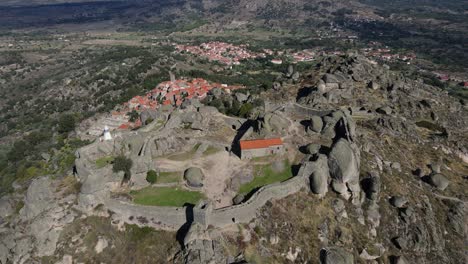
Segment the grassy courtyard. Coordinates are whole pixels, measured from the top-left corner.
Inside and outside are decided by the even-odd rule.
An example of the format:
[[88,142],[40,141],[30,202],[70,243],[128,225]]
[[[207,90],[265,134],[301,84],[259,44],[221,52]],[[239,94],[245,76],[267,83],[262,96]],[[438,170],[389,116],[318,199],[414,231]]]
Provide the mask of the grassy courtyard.
[[240,186],[239,193],[243,194],[247,194],[257,188],[274,183],[279,182],[285,181],[293,176],[292,174],[291,167],[288,161],[284,161],[284,170],[278,172],[274,171],[271,164],[265,165],[257,165],[254,170],[255,176],[251,182],[244,184]]
[[181,181],[182,179],[182,172],[159,172],[159,175],[156,182],[157,184],[168,183],[176,183]]
[[130,194],[132,197],[135,204],[155,206],[171,206],[180,207],[187,203],[191,204],[195,204],[204,197],[202,193],[194,191],[189,191],[178,188],[164,187],[149,187],[136,191],[131,191]]

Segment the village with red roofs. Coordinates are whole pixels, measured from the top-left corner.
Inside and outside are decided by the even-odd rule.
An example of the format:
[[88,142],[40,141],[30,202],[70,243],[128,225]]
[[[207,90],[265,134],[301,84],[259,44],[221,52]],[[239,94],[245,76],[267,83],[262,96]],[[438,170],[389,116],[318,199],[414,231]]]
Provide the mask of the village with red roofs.
[[[154,110],[159,108],[162,106],[171,106],[176,107],[181,105],[185,100],[196,99],[203,100],[209,91],[215,88],[219,88],[225,90],[228,94],[233,90],[245,88],[242,86],[238,86],[209,82],[201,78],[197,78],[190,80],[181,79],[175,80],[174,76],[171,73],[171,81],[162,82],[144,96],[135,96],[127,102],[118,110],[112,112],[112,116],[126,116],[130,112],[135,111],[139,113],[145,110],[150,109]],[[134,129],[139,127],[143,124],[139,118],[134,121],[129,121],[119,126],[119,129]]]
[[239,65],[241,60],[250,59],[261,57],[265,57],[267,55],[264,53],[257,53],[251,52],[247,50],[247,45],[240,45],[238,46],[231,44],[223,42],[211,42],[207,43],[203,43],[199,46],[183,45],[175,45],[177,51],[182,52],[186,52],[206,58],[211,61],[217,61],[223,64],[230,65]]

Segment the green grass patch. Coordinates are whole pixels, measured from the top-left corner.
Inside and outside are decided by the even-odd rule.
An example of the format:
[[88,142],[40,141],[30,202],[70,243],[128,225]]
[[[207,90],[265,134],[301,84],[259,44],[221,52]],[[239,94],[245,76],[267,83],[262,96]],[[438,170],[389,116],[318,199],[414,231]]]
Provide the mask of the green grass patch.
[[156,183],[169,183],[180,182],[182,178],[182,173],[180,172],[159,172],[159,177],[158,175]]
[[273,183],[285,181],[293,176],[290,165],[288,161],[284,161],[285,165],[285,169],[283,171],[279,172],[274,171],[271,164],[265,165],[256,165],[254,171],[255,175],[254,179],[250,182],[240,186],[239,193],[243,194],[247,194],[254,190],[263,186],[268,185]]
[[132,197],[135,204],[155,206],[171,206],[180,207],[187,203],[191,204],[195,204],[204,197],[200,192],[183,190],[179,188],[161,187],[153,188],[155,187],[149,187],[136,191],[131,191],[130,194]]
[[95,161],[96,166],[98,169],[103,168],[108,165],[112,163],[114,159],[114,157],[112,156],[106,156],[101,158],[100,158]]

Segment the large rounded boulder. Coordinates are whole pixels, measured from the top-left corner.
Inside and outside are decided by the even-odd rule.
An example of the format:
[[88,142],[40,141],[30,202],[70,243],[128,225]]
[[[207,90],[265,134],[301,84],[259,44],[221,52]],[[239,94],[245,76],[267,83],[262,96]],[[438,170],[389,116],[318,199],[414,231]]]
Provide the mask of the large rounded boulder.
[[[328,164],[330,171],[330,175],[333,181],[332,186],[341,186],[346,185],[353,192],[358,189],[359,185],[359,175],[360,157],[358,148],[352,143],[345,139],[341,138],[334,144],[331,151],[329,155]],[[343,193],[343,188],[334,188],[338,193]]]
[[324,155],[320,155],[316,162],[315,161],[315,166],[316,168],[310,177],[310,187],[312,192],[323,196],[327,193],[328,189],[329,170],[327,162],[327,157]]
[[448,187],[449,183],[449,180],[443,175],[439,173],[436,173],[429,176],[429,183],[438,189],[443,191],[444,190]]
[[199,188],[203,187],[204,174],[200,168],[193,167],[188,169],[184,172],[184,178],[186,181],[188,186],[195,188]]

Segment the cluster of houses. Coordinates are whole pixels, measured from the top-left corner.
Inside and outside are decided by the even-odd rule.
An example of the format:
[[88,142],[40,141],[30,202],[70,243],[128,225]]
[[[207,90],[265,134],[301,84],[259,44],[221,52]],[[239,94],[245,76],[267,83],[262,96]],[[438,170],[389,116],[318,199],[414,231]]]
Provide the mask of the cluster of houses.
[[223,42],[210,42],[204,43],[198,46],[182,45],[175,45],[176,49],[180,52],[186,52],[206,58],[211,61],[217,61],[224,64],[229,65],[239,65],[241,60],[250,59],[260,57],[264,57],[267,55],[264,53],[257,53],[251,52],[247,50],[247,45],[242,45],[238,46],[231,44]]
[[411,61],[415,59],[416,59],[416,55],[412,53],[408,54],[404,54],[392,53],[391,49],[387,48],[374,48],[370,47],[372,48],[367,48],[361,49],[361,52],[366,56],[386,61],[401,61],[409,63]]
[[468,88],[468,81],[459,77],[454,76],[450,76],[450,75],[445,73],[433,72],[433,73],[440,81],[445,82],[454,82],[463,87]]
[[[135,96],[127,102],[123,104],[123,108],[118,111],[113,111],[112,116],[127,115],[127,113],[132,111],[141,112],[145,110],[154,110],[164,106],[172,107],[180,106],[185,100],[196,99],[204,99],[209,91],[215,88],[223,89],[229,93],[233,90],[244,88],[243,86],[230,86],[225,84],[211,83],[201,78],[189,80],[180,79],[176,80],[171,76],[171,81],[162,82],[155,88],[143,96]],[[135,121],[122,124],[119,128],[124,129],[136,128],[142,125],[140,120],[138,119]]]
[[[289,54],[285,55],[285,51],[279,51],[276,53],[280,56],[286,57],[290,59],[292,63],[305,62],[311,61],[315,58],[316,54],[317,53],[313,50],[307,49],[309,50],[304,50],[296,52],[293,52]],[[279,65],[283,64],[283,60],[279,58],[275,58],[271,60],[271,63],[278,65]],[[270,54],[268,52],[267,54],[271,55],[274,53]]]

